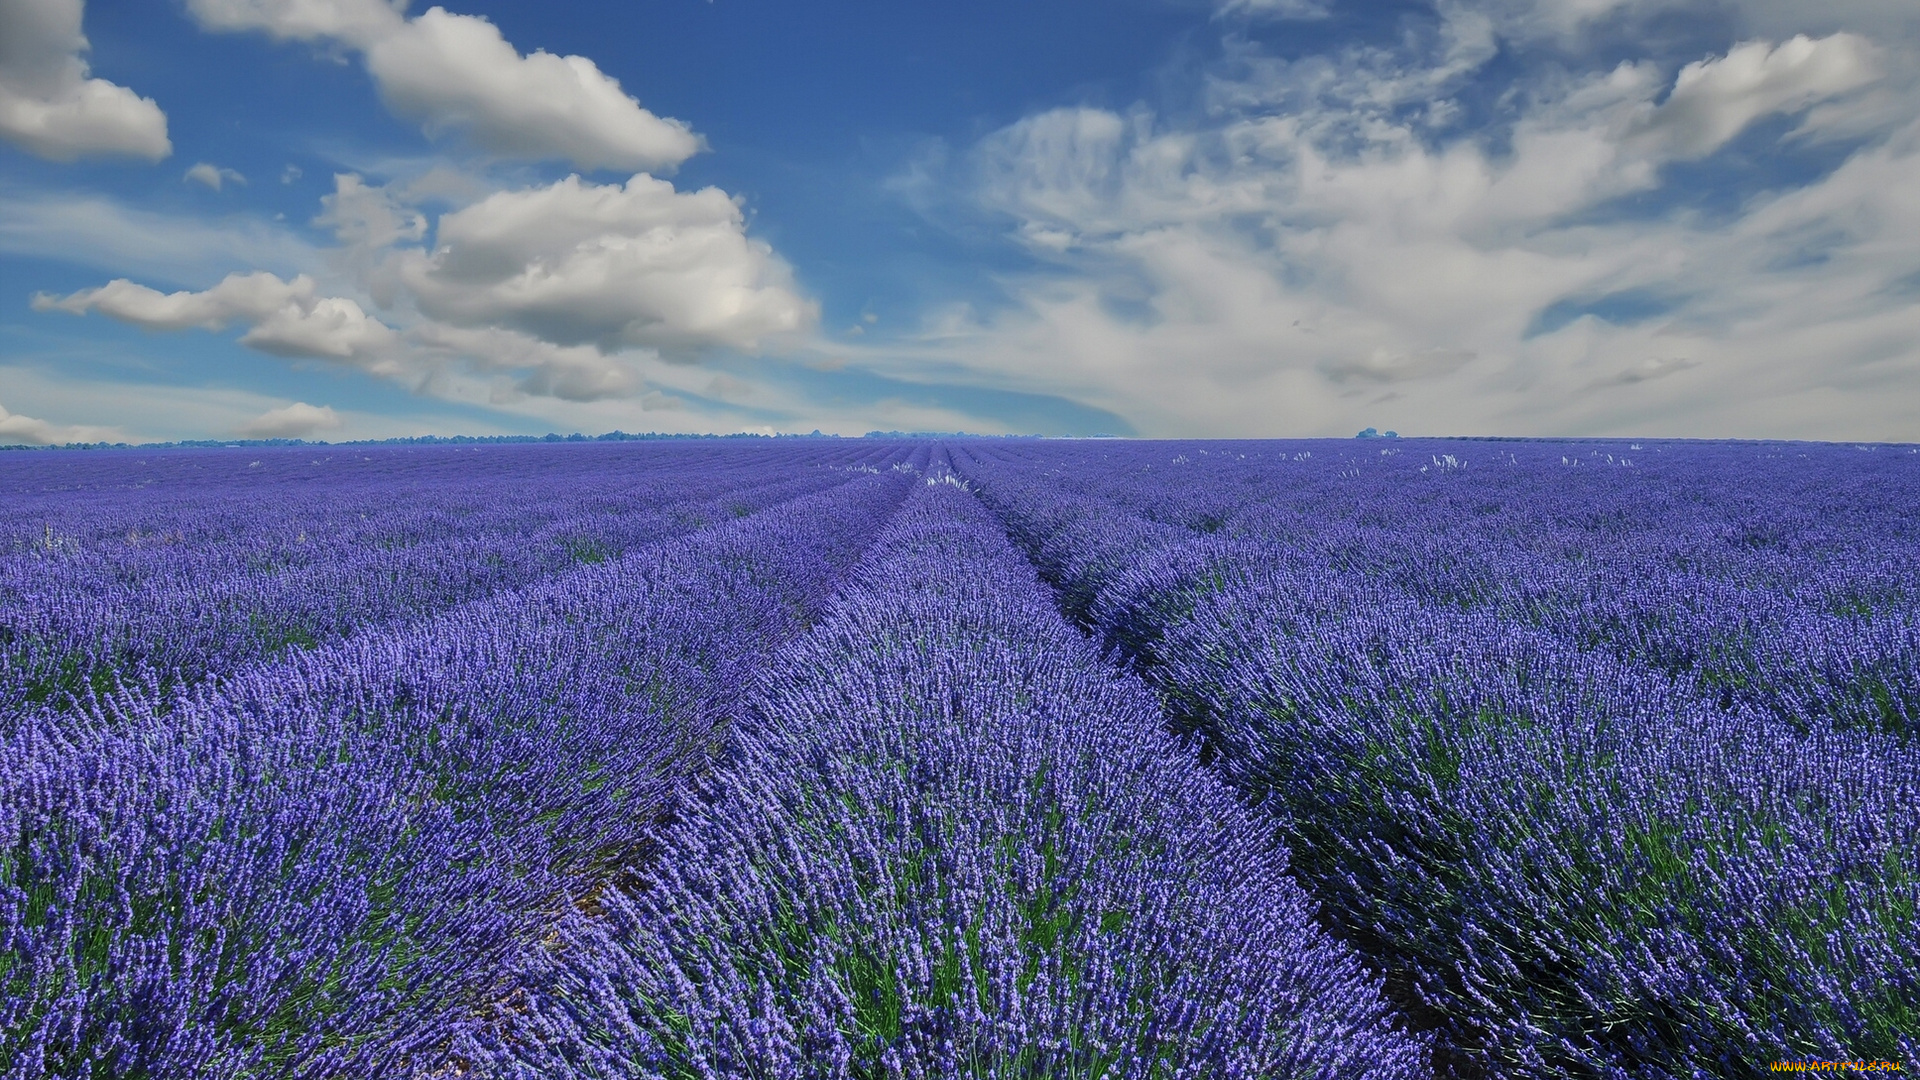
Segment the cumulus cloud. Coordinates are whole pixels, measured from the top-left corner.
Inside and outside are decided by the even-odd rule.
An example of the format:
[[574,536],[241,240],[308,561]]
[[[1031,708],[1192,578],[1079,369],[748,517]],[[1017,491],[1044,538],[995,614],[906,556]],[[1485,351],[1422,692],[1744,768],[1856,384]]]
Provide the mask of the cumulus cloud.
[[42,419],[12,413],[0,405],[0,444],[25,445],[54,445],[78,442],[103,442],[122,441],[122,437],[116,429],[102,427],[55,424]]
[[396,339],[393,330],[367,313],[351,298],[323,297],[282,305],[259,320],[239,339],[240,343],[270,354],[292,358],[312,358],[350,360],[378,357]]
[[408,23],[404,31],[382,38],[367,48],[366,63],[388,105],[399,115],[421,121],[429,132],[464,131],[478,146],[504,157],[528,159],[561,158],[584,168],[669,169],[697,152],[701,143],[682,123],[647,112],[585,56],[557,56],[540,50],[522,58],[492,23],[477,17],[453,15],[436,6]]
[[[239,343],[271,355],[337,361],[404,384],[417,392],[467,402],[642,400],[655,393],[641,369],[666,357],[681,363],[717,349],[752,351],[776,340],[794,341],[817,322],[818,306],[795,291],[789,269],[766,245],[747,237],[740,206],[717,189],[678,193],[670,183],[642,174],[623,185],[595,185],[573,177],[548,185],[493,193],[431,223],[416,203],[444,186],[440,181],[372,184],[356,174],[339,174],[314,223],[332,230],[341,245],[325,252],[336,287],[324,291],[310,274],[232,273],[209,289],[163,292],[123,278],[65,296],[35,295],[35,310],[99,314],[151,330],[243,328]],[[371,315],[366,299],[394,321]],[[431,228],[436,244],[422,246]]]
[[680,121],[651,114],[587,57],[554,55],[541,50],[523,56],[483,17],[453,14],[437,6],[412,19],[380,0],[190,0],[189,9],[205,29],[226,31],[261,30],[278,39],[335,43],[358,51],[383,100],[396,115],[419,122],[430,136],[459,133],[480,148],[501,157],[526,160],[562,159],[586,169],[670,170],[701,149],[701,141]]
[[83,55],[89,46],[81,30],[83,0],[0,0],[0,137],[35,155],[62,162],[93,155],[122,155],[158,160],[171,154],[166,118],[155,102],[107,80],[92,77]]
[[183,182],[195,182],[203,184],[215,191],[220,191],[226,181],[243,185],[247,183],[245,176],[233,169],[220,167],[202,161],[190,167],[183,176]]
[[122,279],[60,298],[40,293],[31,298],[34,310],[83,314],[92,311],[150,330],[223,329],[232,322],[250,324],[240,343],[274,355],[342,360],[375,360],[395,339],[394,332],[347,298],[317,296],[314,279],[303,274],[288,282],[265,272],[232,273],[209,290],[165,293]]
[[283,306],[312,301],[313,280],[303,275],[288,283],[269,272],[233,273],[206,291],[164,293],[120,278],[96,288],[78,291],[62,298],[38,293],[30,301],[34,310],[84,314],[95,309],[113,318],[148,329],[179,330],[194,327],[217,331],[236,319],[252,320],[263,318]]
[[788,268],[765,244],[748,238],[739,206],[718,188],[678,193],[670,183],[642,174],[621,185],[595,185],[574,176],[547,186],[498,193],[439,219],[433,252],[407,251],[400,263],[400,277],[423,313],[463,327],[502,326],[560,345],[592,344],[606,351],[635,347],[686,351],[718,346],[755,349],[766,338],[807,329],[817,320],[817,306],[796,294]]
[[283,407],[269,409],[240,427],[237,433],[246,438],[303,438],[325,431],[337,430],[343,426],[343,421],[330,406],[314,406],[301,401]]

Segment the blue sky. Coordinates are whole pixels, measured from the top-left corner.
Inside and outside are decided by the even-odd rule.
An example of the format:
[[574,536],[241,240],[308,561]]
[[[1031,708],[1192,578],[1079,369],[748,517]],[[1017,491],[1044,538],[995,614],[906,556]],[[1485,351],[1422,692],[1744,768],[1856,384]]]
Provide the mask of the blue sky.
[[1448,0],[1438,3],[1295,0],[791,4],[714,0],[396,7],[381,0],[0,0],[0,441],[631,431],[951,430],[1164,436],[1343,436],[1368,425],[1410,433],[1920,439],[1920,4],[1895,0]]

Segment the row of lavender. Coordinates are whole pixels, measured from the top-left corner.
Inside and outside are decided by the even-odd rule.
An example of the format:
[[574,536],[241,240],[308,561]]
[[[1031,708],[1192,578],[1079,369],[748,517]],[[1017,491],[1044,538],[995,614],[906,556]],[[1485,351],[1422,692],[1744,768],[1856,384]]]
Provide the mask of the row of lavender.
[[[912,473],[889,469],[905,452],[872,447],[829,489],[430,616],[239,668],[226,678],[158,696],[136,688],[21,717],[0,750],[0,1077],[405,1075],[435,1068],[468,1030],[512,1006],[510,976],[573,898],[583,902],[646,861],[655,829],[685,782],[705,770],[708,750],[761,657],[802,626],[899,501]],[[815,462],[800,454],[760,456],[757,467],[775,476]]]
[[0,528],[0,714],[13,713],[133,676],[190,682],[272,656],[289,645],[312,645],[438,610],[787,500],[846,480],[848,467],[885,467],[890,461],[870,448],[801,445],[773,456],[747,448],[617,444],[559,448],[528,446],[104,452],[82,455],[13,455],[0,469],[10,514]]
[[1390,990],[1439,1034],[1442,1065],[1541,1076],[1718,1077],[1784,1056],[1920,1058],[1920,634],[1920,539],[1909,509],[1920,501],[1920,459],[1903,449],[1749,445],[1331,444],[972,446],[957,462],[1093,632],[1143,665],[1179,724],[1202,732],[1222,772],[1262,809],[1335,926],[1388,976]]
[[477,1074],[523,1077],[999,1078],[1404,1077],[1427,1075],[1428,1046],[1403,1032],[1352,954],[1317,927],[1313,906],[1235,796],[1166,731],[1150,690],[1114,669],[1059,615],[1038,575],[952,473],[935,466],[815,627],[764,666],[725,764],[660,839],[664,854],[650,873],[563,921],[553,941],[529,954],[513,1009],[461,1051],[460,1066]]

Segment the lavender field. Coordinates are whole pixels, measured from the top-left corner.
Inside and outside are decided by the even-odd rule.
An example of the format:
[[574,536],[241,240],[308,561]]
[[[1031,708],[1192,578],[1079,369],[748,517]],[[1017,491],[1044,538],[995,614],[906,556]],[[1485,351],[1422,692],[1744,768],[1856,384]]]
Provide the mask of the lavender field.
[[1920,1063],[1920,451],[1889,445],[1388,439],[1213,443],[815,440],[44,451],[0,459],[0,1077],[1219,1078],[1731,1078],[1806,1059]]

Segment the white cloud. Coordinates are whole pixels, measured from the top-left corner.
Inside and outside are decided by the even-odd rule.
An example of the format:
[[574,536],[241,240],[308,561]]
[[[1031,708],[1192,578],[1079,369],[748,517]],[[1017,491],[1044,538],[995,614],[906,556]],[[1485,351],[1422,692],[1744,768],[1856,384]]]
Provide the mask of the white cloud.
[[1082,107],[1054,109],[1022,120],[987,138],[978,157],[981,195],[1002,208],[1014,211],[1024,218],[1023,227],[1039,246],[1061,248],[1071,245],[1071,234],[1052,235],[1046,223],[1072,224],[1078,230],[1106,231],[1110,226],[1100,220],[1100,209],[1122,193],[1133,195],[1139,189],[1122,183],[1129,129],[1126,119],[1108,110]]
[[811,325],[818,309],[792,292],[785,266],[764,246],[746,238],[738,206],[715,189],[680,195],[666,182],[640,175],[625,187],[582,184],[576,177],[545,187],[502,193],[440,219],[440,247],[431,253],[413,246],[427,231],[427,219],[408,203],[407,186],[370,185],[357,176],[342,173],[317,222],[333,229],[344,245],[330,254],[399,317],[400,331],[374,316],[351,295],[323,295],[313,275],[284,278],[270,272],[230,273],[210,289],[162,292],[124,278],[65,296],[34,295],[36,311],[94,312],[153,331],[245,327],[238,343],[272,355],[341,362],[445,400],[497,405],[525,400],[660,400],[639,371],[665,347],[681,357],[712,347],[752,348],[767,336],[788,334]]
[[[576,177],[541,187],[502,192],[486,173],[431,163],[431,168],[378,169],[399,178],[383,184],[342,172],[312,223],[331,231],[339,246],[318,250],[275,227],[213,227],[131,211],[110,200],[39,196],[33,203],[0,199],[0,249],[84,261],[124,274],[134,264],[146,278],[199,286],[225,273],[213,287],[161,291],[126,276],[67,296],[34,295],[35,310],[99,314],[151,330],[239,328],[238,343],[271,355],[342,363],[444,400],[519,409],[558,402],[619,402],[657,409],[675,405],[641,370],[671,370],[660,350],[679,362],[714,349],[750,350],[803,334],[817,322],[818,306],[797,293],[789,269],[766,244],[748,237],[740,205],[716,188],[684,193],[643,172],[624,184],[594,185]],[[433,8],[413,19],[387,0],[188,0],[191,13],[208,30],[251,31],[360,52],[386,104],[434,134],[457,131],[501,158],[565,158],[585,167],[670,168],[701,147],[684,125],[646,112],[588,59],[537,52],[523,57],[490,22]],[[240,174],[201,162],[186,177],[217,189]],[[433,223],[420,206],[436,201],[464,206]],[[283,183],[301,175],[288,165]]]
[[335,431],[342,427],[344,422],[330,406],[315,406],[302,402],[295,402],[286,406],[267,410],[238,428],[237,433],[246,438],[303,438],[326,431]]
[[[579,401],[644,398],[650,390],[637,365],[658,358],[653,343],[685,351],[720,345],[749,348],[764,334],[788,331],[812,318],[815,309],[784,288],[785,266],[741,233],[738,207],[715,190],[680,196],[665,182],[642,176],[626,187],[583,185],[575,178],[544,188],[502,193],[441,220],[442,246],[432,254],[410,245],[425,235],[428,220],[407,202],[409,185],[370,185],[353,174],[340,174],[317,222],[333,229],[344,245],[330,253],[401,318],[398,332],[348,295],[323,295],[314,277],[303,274],[287,280],[269,272],[231,273],[211,288],[166,293],[123,279],[65,296],[35,295],[35,310],[99,314],[151,330],[246,328],[238,342],[271,355],[342,362],[432,396],[471,403],[502,404],[533,398]],[[587,328],[541,337],[515,324],[558,325],[583,319]],[[545,276],[544,288],[523,291],[526,278]],[[584,344],[569,333],[608,338]],[[428,296],[409,291],[418,277]]]
[[408,23],[404,31],[383,38],[367,48],[366,61],[383,97],[396,114],[421,121],[431,135],[448,130],[465,132],[479,147],[504,157],[523,159],[561,158],[583,168],[668,170],[700,150],[700,140],[678,121],[660,118],[643,109],[589,59],[537,51],[523,58],[486,19],[450,14],[436,6]]
[[425,236],[428,224],[425,215],[407,205],[385,186],[369,186],[356,174],[336,174],[334,193],[322,197],[323,210],[314,223],[331,229],[342,244],[350,248],[384,248],[403,241],[416,242]]
[[286,282],[270,272],[232,273],[209,290],[165,293],[122,279],[60,298],[38,293],[31,300],[35,311],[96,312],[149,330],[222,329],[234,322],[250,324],[240,343],[278,356],[376,362],[396,338],[392,330],[367,314],[351,299],[317,296],[315,281],[304,274]]
[[171,154],[166,117],[154,101],[104,79],[92,78],[83,54],[89,46],[81,30],[83,0],[0,0],[0,137],[38,156],[62,162],[93,155],[124,155],[158,160]]
[[410,20],[381,0],[190,0],[189,8],[205,29],[225,31],[262,30],[279,39],[332,42],[359,50],[383,100],[396,115],[419,122],[429,135],[461,133],[482,149],[501,157],[526,160],[563,159],[585,169],[670,170],[701,149],[701,141],[683,123],[648,112],[588,58],[540,51],[522,55],[483,17],[453,14],[437,6]]
[[1861,87],[1877,78],[1880,70],[1868,42],[1854,34],[1840,33],[1814,40],[1800,34],[1774,47],[1763,41],[1742,42],[1723,56],[1690,63],[1680,71],[1670,95],[1633,131],[1633,142],[1661,157],[1685,160],[1703,157],[1722,146],[1758,118],[1771,114],[1803,112],[1818,102]]
[[[1594,212],[1620,196],[1663,189],[1669,162],[1705,156],[1764,117],[1828,108],[1853,118],[1896,115],[1859,97],[1888,61],[1855,35],[1740,43],[1675,75],[1646,60],[1577,75],[1550,70],[1513,88],[1503,139],[1431,125],[1424,95],[1474,74],[1487,56],[1485,28],[1463,20],[1399,53],[1362,50],[1293,62],[1238,54],[1209,73],[1209,111],[1174,124],[1146,113],[1064,108],[1029,117],[980,141],[971,154],[970,191],[1044,267],[1008,282],[1011,306],[984,314],[960,307],[930,315],[916,341],[852,349],[882,371],[962,370],[975,383],[1065,396],[1122,414],[1144,433],[1162,435],[1348,434],[1368,425],[1418,432],[1920,438],[1920,184],[1920,129],[1907,109],[1895,131],[1882,124],[1844,166],[1816,183],[1755,195],[1727,219],[1679,212]],[[1568,313],[1542,328],[1535,319],[1550,308]]]
[[393,330],[367,313],[351,298],[323,297],[282,305],[260,319],[239,339],[241,344],[281,357],[366,361],[374,361],[382,357],[397,338]]
[[1288,19],[1316,19],[1328,17],[1329,11],[1329,0],[1224,0],[1216,6],[1217,15],[1239,15]]
[[122,279],[60,298],[38,293],[31,300],[36,311],[58,310],[79,315],[95,309],[113,318],[149,329],[178,330],[194,327],[217,331],[236,319],[250,321],[264,318],[283,306],[311,302],[315,283],[303,275],[288,283],[268,272],[232,273],[213,288],[199,292],[181,291],[168,294]]
[[624,185],[596,185],[571,177],[548,186],[498,193],[439,219],[434,252],[403,251],[399,274],[423,313],[462,327],[509,327],[559,345],[593,344],[607,351],[630,347],[691,350],[720,346],[752,349],[766,339],[805,330],[817,321],[817,306],[796,294],[788,268],[765,244],[747,237],[740,208],[718,188],[682,193],[663,180],[637,174]]
[[247,183],[246,177],[236,170],[202,162],[191,166],[183,176],[183,182],[189,181],[201,183],[215,191],[220,191],[226,181],[243,185]]
[[360,47],[398,31],[404,23],[405,0],[389,3],[384,0],[188,0],[188,9],[204,29],[232,32],[255,30],[265,32],[277,40],[319,41],[334,40]]
[[110,442],[123,441],[123,437],[117,429],[94,426],[56,424],[45,420],[9,412],[4,406],[0,406],[0,444],[53,445],[81,442]]

